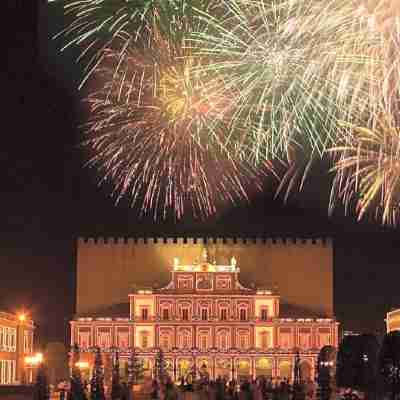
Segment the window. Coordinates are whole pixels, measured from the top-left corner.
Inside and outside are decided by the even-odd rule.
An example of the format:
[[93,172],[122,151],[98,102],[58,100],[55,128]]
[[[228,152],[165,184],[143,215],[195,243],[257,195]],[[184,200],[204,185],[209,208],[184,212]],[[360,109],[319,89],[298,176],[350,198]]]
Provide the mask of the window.
[[281,329],[279,334],[280,338],[279,336],[280,347],[284,349],[288,349],[291,348],[291,330],[289,329]]
[[163,308],[162,313],[162,319],[165,320],[169,320],[169,309],[167,308]]
[[331,337],[329,328],[327,329],[322,328],[324,329],[318,329],[318,347],[322,348],[323,347],[331,344],[331,342],[330,337]]
[[268,318],[268,308],[266,307],[262,307],[261,309],[260,318],[261,320],[266,321]]
[[225,308],[222,308],[220,311],[220,318],[222,321],[226,321],[228,319],[227,316],[228,312],[226,311],[229,311]]
[[187,308],[182,308],[182,320],[188,321],[189,319],[189,309]]
[[302,349],[308,349],[312,347],[311,344],[311,332],[312,331],[303,329],[299,331],[299,347]]
[[187,349],[191,347],[191,335],[190,331],[185,331],[182,331],[180,335],[180,344],[181,348]]
[[268,331],[264,331],[260,333],[260,345],[262,349],[267,349],[269,346],[269,333]]
[[241,308],[240,311],[239,316],[241,321],[246,321],[247,319],[247,310],[245,308]]
[[24,331],[24,352],[25,354],[29,354],[32,353],[32,332],[28,331]]
[[242,349],[246,349],[248,346],[248,335],[244,334],[240,334],[239,337],[239,348]]
[[208,309],[206,308],[202,308],[201,311],[201,320],[206,321],[208,320]]
[[0,360],[0,384],[11,384],[15,382],[16,361],[14,360]]
[[78,346],[81,348],[86,348],[90,347],[90,330],[81,330],[83,331],[78,331]]
[[103,330],[99,330],[98,334],[97,335],[97,345],[102,348],[107,348],[111,347],[111,335],[110,331]]
[[229,346],[228,336],[228,332],[220,332],[219,335],[219,346],[220,350],[227,350]]
[[117,335],[117,339],[118,347],[121,348],[128,348],[129,346],[129,330],[121,329],[119,329]]
[[147,307],[143,307],[142,309],[141,307],[141,319],[144,320],[148,320],[148,317],[149,311]]
[[161,336],[160,344],[162,349],[165,351],[168,351],[170,348],[170,338],[168,334],[165,334]]
[[208,336],[206,335],[201,335],[200,337],[199,344],[200,350],[204,350],[203,351],[207,350],[208,346]]
[[140,343],[142,348],[145,349],[149,347],[149,337],[148,332],[141,332],[141,339]]

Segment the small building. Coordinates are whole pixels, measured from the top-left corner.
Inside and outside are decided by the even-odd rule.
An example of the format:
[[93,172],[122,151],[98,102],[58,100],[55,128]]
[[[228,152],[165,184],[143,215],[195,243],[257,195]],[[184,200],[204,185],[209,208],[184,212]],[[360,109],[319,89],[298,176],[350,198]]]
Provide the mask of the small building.
[[93,364],[93,347],[100,347],[106,368],[111,365],[111,353],[118,349],[122,375],[126,369],[124,365],[133,350],[143,361],[146,373],[150,376],[154,373],[155,360],[160,349],[163,351],[169,375],[175,380],[184,378],[196,371],[201,371],[213,379],[219,376],[234,379],[254,378],[260,376],[293,379],[295,357],[300,355],[300,371],[303,379],[313,379],[319,350],[326,345],[338,347],[338,322],[333,318],[315,318],[306,314],[301,318],[280,315],[280,295],[269,288],[244,287],[239,280],[240,269],[234,256],[228,265],[218,265],[208,261],[207,253],[204,249],[201,262],[182,266],[176,257],[171,268],[171,280],[166,286],[159,288],[137,288],[129,294],[129,301],[118,309],[120,314],[116,315],[117,307],[101,313],[77,316],[71,323],[71,345],[77,344],[80,350],[80,361],[88,366],[88,377]]
[[10,385],[32,381],[32,368],[25,363],[25,358],[31,356],[33,351],[34,329],[34,322],[24,314],[17,315],[10,313],[0,311],[0,385]]
[[398,330],[400,330],[400,308],[391,311],[387,313],[385,321],[386,323],[386,327],[387,333]]

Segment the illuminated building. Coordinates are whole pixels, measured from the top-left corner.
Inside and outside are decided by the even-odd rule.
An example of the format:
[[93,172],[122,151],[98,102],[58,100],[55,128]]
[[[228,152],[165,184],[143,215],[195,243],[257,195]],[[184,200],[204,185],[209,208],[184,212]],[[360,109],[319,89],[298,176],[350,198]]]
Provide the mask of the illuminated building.
[[400,330],[400,309],[396,309],[387,313],[385,321],[386,323],[387,333],[391,332],[392,331]]
[[[164,287],[137,287],[128,294],[129,301],[97,312],[79,314],[71,323],[71,345],[78,344],[81,353],[80,360],[93,366],[93,346],[99,346],[102,350],[106,368],[110,366],[112,349],[117,348],[120,353],[120,366],[123,375],[129,352],[134,348],[139,358],[143,359],[147,375],[153,374],[157,352],[162,349],[167,362],[169,375],[177,380],[195,370],[207,371],[211,378],[225,375],[226,379],[263,376],[293,378],[294,355],[299,352],[303,379],[314,378],[316,361],[320,349],[325,345],[338,346],[338,324],[333,317],[316,317],[305,313],[300,317],[281,314],[282,299],[275,289],[243,285],[238,278],[241,271],[239,262],[233,255],[228,262],[221,265],[211,261],[204,246],[199,260],[189,263],[182,263],[175,257],[170,268],[170,280]],[[114,279],[113,268],[110,264],[108,281],[111,286]],[[132,263],[140,263],[141,259],[133,259]],[[299,282],[291,282],[295,286]]]
[[29,381],[29,376],[33,371],[27,371],[25,363],[25,357],[31,355],[33,350],[34,326],[33,321],[24,314],[17,315],[0,311],[0,385],[21,383],[25,381]]

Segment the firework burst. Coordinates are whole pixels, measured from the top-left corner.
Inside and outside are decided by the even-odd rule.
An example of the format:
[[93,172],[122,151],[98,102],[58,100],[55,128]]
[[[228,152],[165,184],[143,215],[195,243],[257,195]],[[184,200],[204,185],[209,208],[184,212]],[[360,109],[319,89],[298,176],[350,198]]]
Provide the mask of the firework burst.
[[95,75],[100,81],[100,89],[91,93],[87,100],[90,107],[90,120],[86,127],[86,144],[91,150],[90,164],[96,166],[103,174],[105,180],[111,179],[114,184],[117,199],[127,196],[133,204],[141,203],[143,213],[153,212],[155,217],[159,215],[166,217],[171,209],[179,219],[189,208],[196,216],[205,216],[215,213],[219,205],[248,199],[249,193],[260,190],[268,169],[266,165],[256,170],[251,161],[242,159],[240,151],[229,147],[230,143],[226,139],[227,124],[225,120],[235,94],[231,92],[229,98],[220,93],[221,83],[194,72],[193,63],[199,62],[187,50],[159,37],[157,47],[142,52],[137,49],[126,51],[123,59],[113,50],[106,51],[103,63],[95,70]]
[[61,36],[67,41],[61,51],[72,46],[77,46],[82,49],[78,60],[85,63],[86,73],[82,82],[81,87],[88,80],[94,70],[102,63],[106,49],[119,47],[120,57],[122,58],[125,50],[133,46],[148,46],[156,45],[156,37],[160,35],[177,43],[181,43],[187,32],[191,30],[195,24],[194,19],[194,10],[205,10],[210,7],[210,2],[202,0],[73,0],[66,0],[64,6],[66,18],[72,20],[65,28],[54,37],[56,38]]
[[376,95],[380,89],[379,83],[384,73],[382,66],[382,54],[385,50],[380,32],[368,28],[368,22],[349,1],[341,0],[320,1],[286,0],[224,0],[218,15],[205,14],[201,19],[209,21],[208,27],[197,33],[192,42],[201,48],[200,52],[211,60],[206,68],[223,77],[227,91],[235,89],[240,94],[236,100],[231,126],[235,129],[235,123],[246,124],[249,128],[244,139],[238,140],[259,159],[285,155],[291,146],[306,142],[320,155],[336,138],[338,120],[357,122],[365,118],[365,114],[374,114],[377,107]]
[[332,187],[330,207],[331,213],[339,201],[344,202],[347,212],[355,199],[356,203],[356,209],[360,220],[367,211],[375,210],[375,216],[381,219],[383,224],[397,224],[400,208],[400,129],[395,123],[393,117],[386,113],[381,116],[374,127],[360,127],[349,124],[341,125],[345,131],[342,145],[331,149],[336,161],[333,170],[336,174]]

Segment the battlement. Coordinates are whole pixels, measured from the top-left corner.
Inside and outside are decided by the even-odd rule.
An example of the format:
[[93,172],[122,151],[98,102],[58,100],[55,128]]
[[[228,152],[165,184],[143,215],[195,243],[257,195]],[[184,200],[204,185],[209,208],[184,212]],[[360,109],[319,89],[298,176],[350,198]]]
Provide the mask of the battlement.
[[257,245],[255,246],[265,245],[269,246],[274,245],[280,246],[299,245],[332,246],[332,239],[327,237],[319,238],[268,237],[244,238],[237,237],[233,238],[210,237],[206,238],[202,237],[163,237],[131,238],[121,237],[117,238],[111,237],[105,238],[101,237],[93,238],[81,238],[78,238],[78,245],[94,245],[98,246],[107,245],[176,245],[180,246],[185,245],[214,245],[245,246]]

